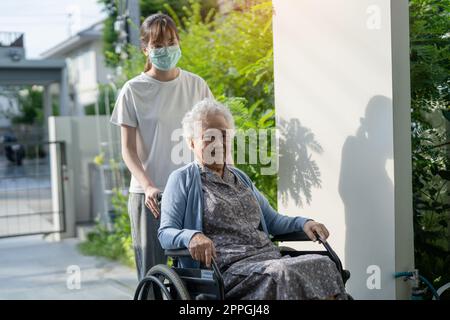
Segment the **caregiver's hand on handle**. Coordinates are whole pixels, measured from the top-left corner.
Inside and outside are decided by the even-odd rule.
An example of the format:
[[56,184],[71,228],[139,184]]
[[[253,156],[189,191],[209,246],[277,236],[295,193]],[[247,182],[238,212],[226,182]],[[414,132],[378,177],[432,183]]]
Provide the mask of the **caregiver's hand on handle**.
[[326,242],[326,240],[329,236],[329,232],[326,227],[322,224],[312,220],[308,220],[304,225],[303,229],[304,231],[312,241],[316,241],[318,240],[315,234],[318,234],[322,242]]
[[158,200],[158,196],[161,192],[158,188],[151,186],[147,186],[145,189],[145,205],[149,208],[156,219],[158,219],[160,215],[160,210]]
[[189,243],[189,251],[193,259],[201,262],[209,268],[211,265],[211,261],[212,257],[216,258],[217,257],[215,248],[212,240],[207,237],[202,233],[196,233],[191,239]]

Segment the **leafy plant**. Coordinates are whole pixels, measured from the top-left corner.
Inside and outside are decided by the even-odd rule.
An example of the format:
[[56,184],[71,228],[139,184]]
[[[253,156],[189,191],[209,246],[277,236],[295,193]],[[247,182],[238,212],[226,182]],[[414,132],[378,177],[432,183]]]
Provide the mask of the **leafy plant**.
[[19,94],[13,94],[9,91],[1,92],[4,95],[13,99],[17,97],[18,107],[17,111],[11,106],[7,106],[1,111],[1,115],[5,117],[11,119],[12,124],[26,124],[30,125],[35,124],[43,124],[43,92],[42,87],[38,86],[25,86],[21,88],[17,87],[16,90]]
[[[98,105],[98,110],[96,110],[95,104],[92,104],[85,106],[85,114],[88,115],[97,115],[95,114],[103,115],[107,114],[107,110],[110,115],[113,110],[116,97],[116,93],[114,88],[109,85],[105,84],[98,84],[99,93],[97,101]],[[108,109],[106,108],[107,104],[109,107]]]
[[[115,45],[118,40],[118,35],[114,28],[114,24],[120,11],[119,9],[120,5],[125,5],[125,1],[113,0],[96,0],[102,5],[104,10],[108,15],[104,22],[103,35],[103,50],[105,57],[105,61],[108,66],[113,67],[121,66],[123,61],[119,53],[115,51]],[[154,13],[166,11],[167,6],[170,6],[172,12],[179,17],[183,16],[184,12],[183,8],[189,4],[188,0],[140,0],[139,2],[141,17],[141,22],[148,16]],[[217,8],[217,0],[201,0],[202,6],[201,12],[204,16],[211,8]],[[128,60],[128,55],[133,53],[129,51],[137,48],[130,46],[124,49]],[[133,25],[131,21],[127,21],[131,26],[133,28],[139,28],[139,26]]]
[[439,286],[450,281],[450,233],[449,224],[450,212],[449,191],[450,167],[448,149],[450,143],[447,131],[450,127],[449,86],[450,42],[449,34],[450,26],[449,12],[450,6],[450,0],[410,0],[410,40],[411,46],[410,59],[411,63],[412,133],[413,198],[414,218],[415,250],[415,258],[416,266],[423,275]]
[[112,200],[114,209],[113,230],[110,230],[105,226],[98,222],[96,224],[94,230],[87,235],[87,240],[79,244],[79,248],[82,253],[86,255],[90,255],[103,256],[114,260],[118,260],[127,265],[133,267],[135,266],[130,224],[127,207],[127,196],[115,189]]

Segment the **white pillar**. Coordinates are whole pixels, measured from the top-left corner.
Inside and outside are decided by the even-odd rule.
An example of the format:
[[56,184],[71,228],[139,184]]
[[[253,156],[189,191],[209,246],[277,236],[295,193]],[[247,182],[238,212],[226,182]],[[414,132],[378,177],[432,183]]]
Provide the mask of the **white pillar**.
[[[70,238],[76,235],[75,225],[76,221],[75,213],[74,184],[74,173],[70,165],[63,166],[61,162],[62,152],[59,145],[55,143],[49,144],[50,156],[51,183],[52,191],[52,205],[54,230],[58,231],[63,229],[65,223],[65,232],[53,234],[52,240],[59,240],[63,238]],[[72,129],[70,117],[57,117],[51,116],[48,120],[49,141],[65,141],[65,153],[66,159],[69,165],[73,155],[71,154],[72,136]]]
[[291,215],[304,215],[325,223],[332,234],[329,241],[352,274],[346,289],[356,298],[377,299],[408,298],[408,283],[393,279],[394,272],[411,270],[414,264],[413,253],[410,122],[408,0],[274,0],[274,46],[275,98],[277,125],[285,129],[280,131],[280,149],[279,212]]
[[52,105],[50,89],[50,85],[48,84],[44,86],[43,99],[43,114],[44,122],[43,120],[44,132],[44,137],[48,138],[48,117],[52,115]]
[[60,115],[62,116],[66,116],[71,115],[71,112],[69,104],[69,96],[68,81],[67,68],[65,67],[61,69],[61,76],[59,84],[59,95],[60,111]]

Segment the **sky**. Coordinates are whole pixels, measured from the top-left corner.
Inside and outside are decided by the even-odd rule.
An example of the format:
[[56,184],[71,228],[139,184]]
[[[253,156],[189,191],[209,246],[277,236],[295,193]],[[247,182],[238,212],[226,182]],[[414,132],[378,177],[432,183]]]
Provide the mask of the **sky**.
[[0,32],[9,31],[25,33],[24,39],[26,55],[27,59],[41,59],[40,54],[45,51],[68,38],[72,32],[73,34],[81,30],[106,17],[106,13],[102,11],[102,6],[95,0],[0,0]]

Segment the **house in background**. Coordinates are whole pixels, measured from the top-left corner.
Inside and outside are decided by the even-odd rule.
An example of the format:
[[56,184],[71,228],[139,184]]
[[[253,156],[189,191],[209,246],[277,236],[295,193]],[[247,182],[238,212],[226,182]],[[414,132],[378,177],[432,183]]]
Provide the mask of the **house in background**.
[[35,86],[39,90],[43,90],[42,105],[43,118],[46,119],[52,114],[52,104],[50,98],[50,87],[57,87],[58,91],[59,105],[60,114],[66,115],[69,113],[67,109],[67,96],[66,65],[64,59],[26,59],[24,40],[24,33],[20,32],[0,31],[0,135],[6,132],[14,131],[15,135],[26,141],[32,138],[39,140],[46,136],[46,121],[44,121],[44,126],[37,124],[25,122],[13,123],[12,118],[20,114],[19,105],[19,95],[27,94],[21,90],[26,86]]
[[0,88],[0,132],[10,127],[11,125],[11,119],[6,115],[13,114],[17,114],[18,112],[18,103],[17,98],[6,95],[4,91],[5,90],[4,88]]
[[[69,87],[69,100],[71,115],[84,115],[86,106],[92,106],[97,100],[99,92],[98,85],[108,83],[108,74],[113,74],[113,70],[105,66],[102,46],[103,20],[102,20],[80,31],[66,40],[47,50],[40,55],[44,59],[65,59],[67,67],[67,71]],[[51,90],[52,94],[56,94],[58,89],[56,87]]]
[[[0,32],[0,61],[16,61],[25,56],[25,51],[23,45],[23,34],[18,32]],[[0,86],[0,132],[7,130],[11,127],[11,120],[9,116],[18,114],[19,110],[17,97],[13,94],[11,94],[11,89],[6,86]]]

